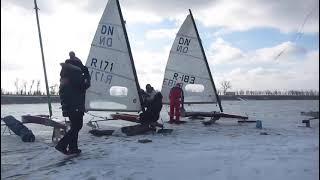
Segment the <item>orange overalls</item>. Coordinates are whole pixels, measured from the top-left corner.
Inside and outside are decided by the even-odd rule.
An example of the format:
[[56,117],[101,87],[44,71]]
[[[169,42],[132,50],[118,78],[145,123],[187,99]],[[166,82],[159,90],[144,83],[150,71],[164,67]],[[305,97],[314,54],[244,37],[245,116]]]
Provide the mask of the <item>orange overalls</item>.
[[[180,112],[181,104],[183,96],[183,90],[179,87],[173,87],[170,92],[169,96],[170,102],[170,121],[179,121],[180,116]],[[175,114],[176,118],[177,119],[173,119]]]

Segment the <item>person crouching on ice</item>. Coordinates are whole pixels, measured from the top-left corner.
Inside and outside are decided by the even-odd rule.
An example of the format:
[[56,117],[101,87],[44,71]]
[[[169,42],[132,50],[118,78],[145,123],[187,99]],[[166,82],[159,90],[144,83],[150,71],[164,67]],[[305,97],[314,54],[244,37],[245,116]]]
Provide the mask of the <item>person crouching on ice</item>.
[[143,125],[150,126],[154,128],[156,127],[154,126],[163,127],[163,125],[157,122],[160,116],[160,113],[163,105],[162,100],[163,97],[161,93],[159,92],[157,92],[154,97],[152,101],[148,107],[147,107],[146,111],[140,114],[140,123]]
[[[175,87],[173,87],[170,91],[169,97],[170,103],[170,118],[169,123],[179,123],[180,121],[180,113],[181,105],[183,108],[184,94],[182,88],[182,84],[181,83],[177,83]],[[174,114],[176,118],[175,120],[174,118]]]
[[147,109],[150,105],[151,107],[151,105],[156,93],[157,93],[154,89],[150,84],[148,84],[146,85],[146,89],[145,96],[146,94],[144,101],[145,99],[145,106]]

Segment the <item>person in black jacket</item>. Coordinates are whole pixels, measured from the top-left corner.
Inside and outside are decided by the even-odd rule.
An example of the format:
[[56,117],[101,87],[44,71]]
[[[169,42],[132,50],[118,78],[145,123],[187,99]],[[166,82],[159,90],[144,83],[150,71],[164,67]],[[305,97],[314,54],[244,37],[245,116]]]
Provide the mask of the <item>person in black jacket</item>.
[[151,101],[150,106],[147,107],[146,111],[140,114],[140,123],[143,125],[149,125],[153,126],[154,125],[161,126],[161,124],[157,123],[158,119],[159,119],[161,110],[163,105],[162,100],[163,97],[161,93],[159,92],[157,92],[154,96],[153,100]]
[[83,125],[83,117],[85,110],[85,95],[86,91],[90,86],[90,80],[91,78],[87,67],[82,64],[81,60],[76,57],[74,52],[72,50],[69,54],[70,58],[65,61],[65,63],[61,63],[62,68],[60,74],[60,83],[59,92],[62,108],[62,113],[64,117],[68,117],[71,123],[70,129],[65,135],[58,143],[55,147],[57,150],[65,154],[71,154],[80,153],[81,151],[78,147],[78,134]]

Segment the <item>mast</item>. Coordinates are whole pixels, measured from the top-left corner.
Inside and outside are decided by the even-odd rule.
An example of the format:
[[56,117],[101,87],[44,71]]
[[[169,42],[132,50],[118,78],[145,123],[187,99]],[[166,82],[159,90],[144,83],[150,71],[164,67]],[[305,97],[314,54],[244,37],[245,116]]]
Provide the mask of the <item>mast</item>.
[[189,9],[189,11],[194,27],[196,31],[197,37],[198,40],[201,48],[202,53],[204,57],[205,62],[210,78],[213,88],[215,92],[216,98],[218,102],[219,107],[221,112],[223,112],[223,110],[220,99],[217,93],[214,82],[212,76],[207,60],[202,44],[200,38],[195,22],[192,14],[191,9]]
[[35,9],[36,15],[37,23],[39,38],[40,45],[42,58],[43,67],[45,80],[46,89],[48,102],[49,114],[51,119],[52,113],[51,102],[50,97],[48,83],[46,71],[46,69],[44,57],[42,41],[41,33],[40,29],[38,13],[39,8],[38,8],[36,0],[34,0]]
[[119,2],[120,1],[116,0],[119,13],[121,22],[125,37],[126,41],[127,47],[128,50],[133,72],[135,81],[138,94],[141,108],[143,113],[145,110],[142,104],[142,98],[140,92],[140,87],[137,76],[135,67],[132,55],[131,49],[128,38],[127,33],[125,26],[125,23],[123,18],[122,13]]

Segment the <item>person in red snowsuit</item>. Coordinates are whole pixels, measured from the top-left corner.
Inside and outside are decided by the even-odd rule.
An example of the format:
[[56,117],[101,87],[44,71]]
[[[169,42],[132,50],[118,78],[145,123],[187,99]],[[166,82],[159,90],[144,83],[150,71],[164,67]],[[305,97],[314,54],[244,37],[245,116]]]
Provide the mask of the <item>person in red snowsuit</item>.
[[[180,114],[181,104],[183,108],[183,104],[184,96],[183,91],[181,87],[181,83],[177,83],[175,87],[173,87],[170,91],[169,97],[170,103],[170,123],[178,123],[180,120]],[[176,116],[176,119],[174,119],[174,116]]]

